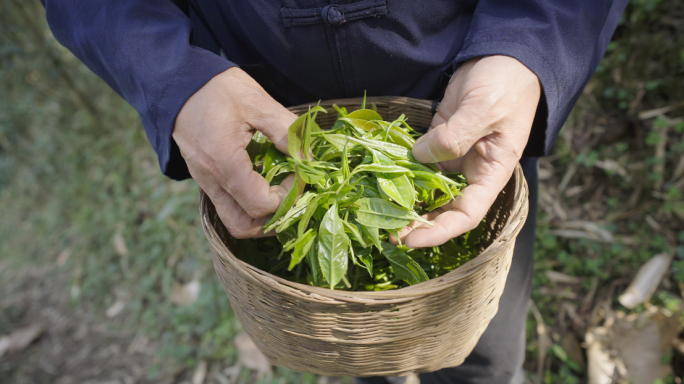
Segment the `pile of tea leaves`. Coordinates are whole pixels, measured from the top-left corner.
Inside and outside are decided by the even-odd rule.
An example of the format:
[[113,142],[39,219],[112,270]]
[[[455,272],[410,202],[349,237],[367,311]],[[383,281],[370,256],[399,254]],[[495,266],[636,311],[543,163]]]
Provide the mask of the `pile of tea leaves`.
[[284,155],[258,131],[247,149],[255,167],[272,186],[278,184],[289,175],[294,174],[295,183],[273,216],[263,227],[265,234],[274,230],[276,237],[238,241],[235,254],[240,259],[260,269],[292,281],[326,288],[360,291],[375,291],[399,288],[423,282],[452,271],[479,254],[484,230],[484,223],[474,230],[437,247],[410,249],[401,244],[393,245],[389,240],[390,233],[396,237],[401,228],[417,223],[432,224],[419,216],[450,202],[466,185],[466,179],[459,173],[443,173],[434,164],[420,164],[412,155],[411,150],[419,134],[408,125],[404,115],[393,121],[385,121],[374,108],[365,110],[365,98],[363,108],[349,113],[345,109],[334,106],[339,115],[331,130],[322,130],[316,122],[317,113],[327,110],[319,106],[311,108],[291,125],[288,132],[288,148],[290,156]]

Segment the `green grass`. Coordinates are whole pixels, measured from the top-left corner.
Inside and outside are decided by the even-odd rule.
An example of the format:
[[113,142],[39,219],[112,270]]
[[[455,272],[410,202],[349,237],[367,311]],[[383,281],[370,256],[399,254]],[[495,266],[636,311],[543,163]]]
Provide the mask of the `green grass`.
[[[26,16],[43,13],[37,2],[25,7],[27,14],[7,2],[0,6],[0,33],[8,38],[0,39],[0,257],[5,273],[37,264],[52,265],[72,277],[63,292],[71,295],[74,306],[90,304],[102,312],[120,298],[127,302],[123,313],[112,326],[135,328],[161,343],[158,365],[150,369],[149,378],[164,377],[205,360],[232,366],[237,358],[232,339],[241,329],[213,270],[208,245],[198,219],[198,188],[193,181],[174,182],[161,175],[136,113],[93,74],[53,40],[40,18]],[[635,116],[642,110],[684,102],[684,36],[681,25],[669,24],[664,15],[682,15],[684,4],[644,0],[632,2],[601,66],[560,137],[553,154],[554,177],[543,185],[556,187],[570,165],[578,169],[568,185],[596,185],[596,180],[605,179],[609,184],[596,200],[607,214],[594,219],[619,240],[613,244],[559,238],[552,232],[560,222],[545,209],[540,210],[533,297],[556,344],[562,335],[558,315],[562,299],[540,294],[541,287],[554,288],[544,272],[552,270],[583,278],[577,300],[564,300],[580,306],[595,277],[602,289],[618,279],[627,278],[656,252],[675,250],[672,282],[684,281],[684,236],[682,187],[669,179],[678,159],[684,154],[684,123],[669,127],[664,157],[653,156],[667,121],[662,118],[641,121]],[[580,383],[586,375],[563,362],[562,348],[548,351],[550,362],[542,380],[548,383]],[[202,287],[198,301],[189,306],[176,306],[168,299],[174,282],[186,282],[198,278]],[[612,127],[624,122],[635,125],[622,137],[611,142],[602,139],[595,129],[585,142],[577,142],[588,127]],[[562,199],[563,206],[589,215],[596,211],[591,192]],[[534,318],[529,317],[527,366],[533,373],[538,352]],[[290,383],[315,382],[317,378],[277,368],[275,378]],[[626,176],[596,168],[598,160],[613,159],[629,172]],[[609,219],[650,201],[656,202],[635,216]],[[657,232],[643,222],[647,213],[668,230]],[[114,236],[124,238],[128,254],[115,251]],[[57,256],[65,250],[71,255],[65,265],[57,266]],[[639,184],[644,188],[631,207],[628,202]],[[667,115],[670,119],[682,115],[681,108]],[[661,162],[663,173],[653,172]],[[658,300],[667,305],[669,296]]]

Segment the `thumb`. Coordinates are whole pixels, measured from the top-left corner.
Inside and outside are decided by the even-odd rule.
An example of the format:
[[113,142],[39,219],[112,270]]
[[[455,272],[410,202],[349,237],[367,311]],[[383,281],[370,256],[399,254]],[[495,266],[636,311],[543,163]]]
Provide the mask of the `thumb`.
[[413,155],[419,161],[425,163],[433,163],[456,159],[466,154],[471,147],[482,137],[483,128],[480,120],[468,105],[462,105],[449,119],[433,128],[424,135],[418,139],[413,148]]

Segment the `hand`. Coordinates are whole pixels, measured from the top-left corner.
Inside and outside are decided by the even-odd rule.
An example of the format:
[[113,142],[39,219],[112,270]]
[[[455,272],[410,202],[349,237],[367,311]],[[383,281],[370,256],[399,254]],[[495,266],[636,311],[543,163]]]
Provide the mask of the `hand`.
[[213,202],[219,216],[231,235],[237,238],[247,238],[264,236],[261,228],[265,223],[269,214],[275,212],[292,184],[292,177],[278,186],[272,186],[254,170],[246,148],[256,130],[265,134],[281,152],[287,153],[287,129],[297,117],[268,95],[259,84],[239,68],[233,67],[216,76],[186,101],[176,120],[173,135],[192,176]]
[[415,229],[404,228],[399,236],[409,248],[437,246],[476,227],[481,221],[511,176],[526,146],[541,93],[541,85],[536,75],[517,60],[506,56],[490,56],[470,60],[464,63],[453,76],[446,90],[445,96],[432,121],[430,131],[418,140],[412,151],[417,160],[428,163],[437,163],[445,172],[460,171],[466,178],[468,185],[452,202],[426,215],[427,220],[434,220],[434,227],[416,223]]

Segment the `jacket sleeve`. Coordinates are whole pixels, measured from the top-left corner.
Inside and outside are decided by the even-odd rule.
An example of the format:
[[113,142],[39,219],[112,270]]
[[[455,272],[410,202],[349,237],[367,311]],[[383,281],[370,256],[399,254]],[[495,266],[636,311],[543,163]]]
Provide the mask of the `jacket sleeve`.
[[525,153],[526,156],[541,156],[549,151],[570,111],[598,65],[626,6],[628,0],[479,0],[464,45],[448,70],[453,73],[460,63],[472,58],[491,55],[506,55],[519,60],[537,75],[543,87],[542,97]]
[[48,23],[56,39],[67,48],[138,111],[148,138],[157,153],[161,169],[168,176],[175,179],[188,178],[189,174],[172,136],[175,118],[187,99],[213,77],[235,65],[227,60],[213,53],[190,44],[192,30],[190,20],[172,0],[41,0],[45,7]]

